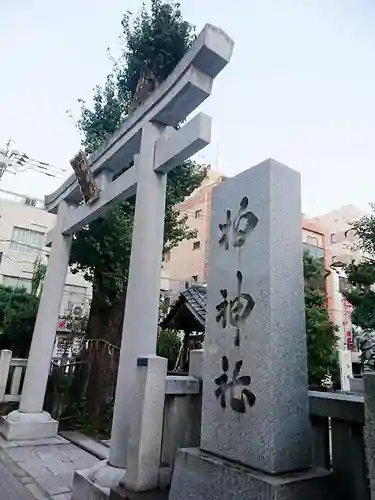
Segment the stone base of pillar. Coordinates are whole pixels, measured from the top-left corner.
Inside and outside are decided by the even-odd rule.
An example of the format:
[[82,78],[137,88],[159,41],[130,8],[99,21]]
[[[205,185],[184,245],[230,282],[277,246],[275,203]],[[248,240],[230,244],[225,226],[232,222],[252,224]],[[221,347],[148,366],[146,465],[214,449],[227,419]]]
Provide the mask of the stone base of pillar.
[[113,467],[108,464],[107,460],[95,464],[91,469],[75,471],[73,480],[72,495],[72,500],[109,500],[110,489],[118,487],[121,480],[124,476],[126,470]]
[[168,500],[172,474],[172,469],[169,467],[163,467],[159,469],[158,482],[157,488],[139,491],[135,491],[125,485],[125,477],[120,483],[118,487],[111,489],[109,500]]
[[46,412],[34,413],[26,413],[15,410],[4,417],[0,417],[0,433],[7,441],[27,440],[51,438],[56,437],[58,433],[58,422],[52,418],[50,414]]
[[272,475],[263,473],[204,452],[198,448],[180,449],[175,465],[169,499],[174,500],[184,500],[188,498],[194,498],[194,500],[234,500],[240,498],[250,498],[254,500],[314,500],[328,500],[332,498],[332,493],[330,489],[330,481],[331,475],[328,471],[321,469],[311,469],[303,471],[279,475]]
[[125,488],[120,486],[120,487],[111,490],[111,492],[109,500],[168,500],[169,494],[169,489],[158,489],[143,491],[133,492],[135,491],[130,491]]

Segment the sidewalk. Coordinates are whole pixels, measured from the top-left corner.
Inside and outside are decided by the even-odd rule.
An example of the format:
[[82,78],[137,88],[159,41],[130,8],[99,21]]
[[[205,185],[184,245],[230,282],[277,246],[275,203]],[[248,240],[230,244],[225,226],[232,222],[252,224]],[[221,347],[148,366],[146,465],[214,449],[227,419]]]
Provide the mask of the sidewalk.
[[8,500],[71,500],[71,489],[74,471],[92,467],[99,459],[60,436],[54,438],[34,441],[8,442],[0,437],[0,498]]
[[29,483],[25,482],[19,474],[19,471],[17,467],[14,468],[14,464],[8,457],[4,456],[3,452],[0,452],[0,482],[1,498],[8,500],[35,500],[36,497],[32,491],[35,486],[31,478]]

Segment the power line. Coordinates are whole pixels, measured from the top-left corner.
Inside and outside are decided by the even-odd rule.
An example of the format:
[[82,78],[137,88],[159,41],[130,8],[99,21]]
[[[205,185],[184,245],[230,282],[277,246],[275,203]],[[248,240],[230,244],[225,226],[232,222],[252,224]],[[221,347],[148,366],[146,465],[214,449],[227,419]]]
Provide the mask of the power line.
[[12,140],[7,141],[6,148],[0,148],[0,181],[5,172],[12,174],[16,174],[28,170],[30,170],[43,175],[55,178],[64,178],[64,173],[68,171],[67,169],[61,167],[57,167],[47,162],[41,161],[31,157],[24,152],[17,149],[12,148]]

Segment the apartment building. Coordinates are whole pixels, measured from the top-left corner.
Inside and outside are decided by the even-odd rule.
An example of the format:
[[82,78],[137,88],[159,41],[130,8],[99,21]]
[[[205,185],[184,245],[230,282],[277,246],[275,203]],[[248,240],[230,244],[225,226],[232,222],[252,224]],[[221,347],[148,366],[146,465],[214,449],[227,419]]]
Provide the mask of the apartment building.
[[304,250],[308,250],[310,254],[316,258],[323,259],[325,264],[327,259],[326,250],[326,236],[323,229],[319,223],[312,220],[303,215],[302,218],[302,242]]
[[[207,279],[208,265],[208,253],[210,242],[210,228],[212,191],[217,185],[225,180],[225,176],[213,171],[209,171],[208,176],[199,188],[186,200],[178,207],[182,215],[186,215],[190,227],[197,230],[197,236],[193,239],[185,241],[164,256],[163,271],[168,275],[172,294],[173,295],[187,282],[205,283]],[[304,248],[317,257],[326,260],[325,247],[326,237],[318,222],[302,217],[302,240]]]
[[344,270],[343,271],[342,266],[349,263],[353,260],[359,261],[368,256],[355,246],[356,236],[352,228],[352,223],[360,219],[364,214],[362,210],[353,205],[345,205],[345,206],[314,218],[314,219],[323,229],[327,235],[326,248],[327,262],[326,266],[331,272],[327,279],[327,300],[328,306],[332,319],[339,328],[339,349],[351,348],[353,341],[351,319],[351,306],[342,294],[347,282]]
[[365,214],[361,209],[353,205],[346,205],[340,208],[318,216],[312,219],[323,228],[327,235],[327,240],[326,247],[330,265],[339,263],[346,264],[350,262],[353,258],[362,258],[364,253],[354,248],[356,237],[351,224],[359,219]]
[[226,178],[217,172],[210,170],[206,178],[198,189],[193,192],[190,197],[178,206],[181,214],[186,216],[188,224],[192,229],[196,229],[197,233],[194,239],[182,241],[178,246],[164,256],[163,271],[169,278],[169,284],[172,295],[179,290],[185,282],[194,282],[203,283],[207,281],[208,261],[208,253],[210,241],[210,229],[212,190]]
[[[330,271],[326,281],[327,307],[333,321],[338,327],[338,349],[340,354],[339,361],[342,384],[343,389],[348,389],[349,378],[352,374],[351,362],[359,362],[358,352],[350,352],[353,348],[353,336],[351,320],[351,306],[342,294],[343,288],[346,284],[346,277],[341,264],[346,264],[354,259],[359,260],[367,256],[354,247],[356,237],[351,225],[364,214],[362,210],[352,205],[347,205],[340,208],[314,218],[302,216],[301,235],[303,248],[307,250],[315,257],[323,259],[325,269]],[[176,295],[186,283],[206,283],[207,279],[208,251],[210,243],[210,227],[212,190],[219,183],[224,181],[225,177],[216,172],[211,171],[203,184],[183,203],[179,207],[181,213],[187,216],[189,226],[197,231],[196,239],[184,241],[165,256],[163,267],[164,272],[169,276],[170,287],[172,296]]]
[[[47,263],[49,250],[45,245],[46,233],[53,228],[56,216],[45,211],[43,201],[29,198],[24,196],[0,189],[0,283],[7,286],[16,287],[23,287],[30,291],[34,264],[38,257],[42,262]],[[81,275],[74,275],[68,271],[61,306],[61,316],[57,325],[57,332],[66,333],[68,329],[64,317],[68,312],[83,313],[88,311],[91,297],[91,285],[85,281]]]

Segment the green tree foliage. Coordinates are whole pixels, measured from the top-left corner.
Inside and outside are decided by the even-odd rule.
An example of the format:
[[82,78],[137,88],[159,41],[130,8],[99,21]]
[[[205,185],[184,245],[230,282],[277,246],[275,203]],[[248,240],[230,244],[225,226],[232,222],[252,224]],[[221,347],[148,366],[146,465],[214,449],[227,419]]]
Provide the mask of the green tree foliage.
[[[158,328],[157,343],[157,355],[166,358],[168,361],[168,370],[172,371],[175,368],[177,361],[181,345],[181,340],[178,331],[173,329],[163,329],[160,327]],[[159,318],[159,323],[163,322],[162,321],[168,313],[169,309],[169,301],[164,299],[163,295],[161,293],[160,297]]]
[[[353,262],[345,267],[345,271],[348,279],[348,286],[344,294],[353,307],[352,317],[352,321],[354,325],[364,330],[375,330],[375,261],[370,259],[366,259],[358,263]],[[361,250],[367,253],[371,257],[375,259],[375,205],[371,205],[372,212],[364,216],[352,225],[358,239],[356,246]]]
[[0,349],[8,349],[12,350],[14,356],[23,358],[27,357],[32,337],[39,301],[38,297],[28,292],[23,288],[13,288],[0,285]]
[[[81,100],[81,117],[77,125],[82,135],[82,143],[87,153],[93,152],[117,129],[130,112],[135,91],[142,72],[149,71],[154,77],[156,85],[163,81],[178,63],[191,44],[194,37],[194,27],[184,20],[178,4],[160,0],[151,0],[150,10],[144,6],[135,18],[129,12],[125,14],[122,21],[124,50],[122,57],[106,80],[103,87],[97,86],[94,91],[93,104],[89,105]],[[104,339],[115,346],[120,344],[131,244],[134,204],[133,199],[118,206],[103,218],[95,221],[74,236],[71,257],[74,271],[83,271],[85,276],[93,285],[93,296],[87,332],[87,337]],[[164,240],[164,251],[171,249],[183,240],[192,238],[196,233],[187,226],[187,217],[181,216],[175,206],[180,203],[198,187],[206,175],[206,168],[188,160],[168,174]],[[113,383],[106,382],[103,372],[109,372],[105,366],[97,370],[92,367],[88,399],[92,407],[88,412],[99,419],[102,401],[107,400],[113,392]]]
[[[77,126],[82,134],[82,143],[87,153],[94,151],[118,128],[127,115],[142,69],[146,68],[152,71],[159,83],[166,78],[188,49],[193,39],[193,26],[183,20],[179,5],[159,0],[152,0],[150,12],[144,7],[139,15],[133,19],[129,12],[122,19],[124,47],[124,53],[120,63],[116,65],[112,74],[108,76],[104,87],[96,87],[93,106],[89,107],[82,101],[82,114]],[[104,218],[96,221],[86,227],[75,236],[72,252],[72,262],[77,270],[84,271],[87,279],[93,281],[95,289],[100,289],[103,306],[107,307],[122,297],[126,286],[129,261],[134,210],[134,200],[120,205]],[[195,232],[190,230],[184,217],[176,210],[175,205],[181,202],[200,185],[206,174],[206,169],[192,161],[187,161],[168,175],[165,227],[165,250],[172,248],[184,239],[194,237]]]
[[179,353],[181,345],[181,341],[176,330],[168,329],[159,329],[158,333],[157,346],[157,355],[166,358],[168,361],[168,370],[172,370],[175,368]]
[[305,307],[308,359],[309,385],[320,385],[322,380],[332,367],[334,352],[337,341],[337,337],[335,333],[337,328],[330,319],[328,311],[326,307],[325,284],[325,272],[322,260],[314,258],[311,254],[305,251],[303,259],[304,265],[305,295]]
[[39,296],[41,292],[43,284],[46,271],[46,264],[42,263],[40,258],[37,258],[34,264],[33,268],[33,272],[31,282],[31,294],[36,295],[34,296]]

